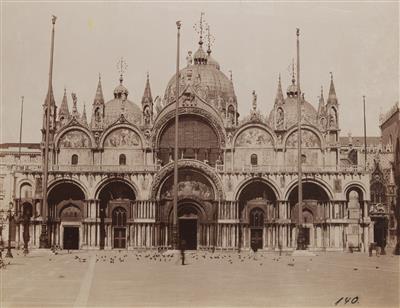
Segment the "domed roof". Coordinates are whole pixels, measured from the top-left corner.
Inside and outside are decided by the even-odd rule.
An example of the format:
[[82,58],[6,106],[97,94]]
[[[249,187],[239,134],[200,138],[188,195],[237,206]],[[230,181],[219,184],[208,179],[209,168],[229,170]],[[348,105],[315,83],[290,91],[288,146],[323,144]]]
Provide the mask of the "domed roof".
[[120,80],[120,84],[114,89],[114,99],[108,101],[105,105],[105,124],[111,124],[115,122],[120,118],[121,114],[123,114],[126,120],[132,123],[140,124],[141,122],[142,113],[141,108],[132,102],[127,99],[128,93],[129,93],[127,89],[123,84],[123,79],[121,74]]
[[[297,96],[293,97],[287,97],[285,100],[283,105],[280,107],[284,109],[284,116],[287,129],[288,128],[298,123],[297,115],[298,117],[297,104]],[[317,112],[315,108],[308,102],[302,99],[301,108],[301,112],[303,121],[308,124],[317,125]],[[271,127],[275,127],[274,122],[274,116],[275,112],[274,109],[270,112],[268,120]]]
[[[190,64],[186,67],[180,70],[181,81],[180,86],[180,90],[183,90],[187,84],[191,84],[195,92],[208,103],[220,110],[224,110],[228,102],[236,104],[236,96],[232,82],[224,73],[220,71],[220,67],[217,61],[214,60],[203,51],[203,54],[198,53],[199,58],[194,58],[197,59],[194,64]],[[175,99],[176,78],[174,73],[167,86],[164,97],[166,104],[173,102]],[[204,63],[200,61],[200,59],[204,59]],[[202,50],[201,46],[198,51]]]
[[125,115],[124,116],[129,122],[139,124],[141,121],[142,112],[140,107],[134,103],[128,100],[124,100],[121,98],[114,98],[105,104],[105,124],[111,124],[115,122],[120,118],[121,114]]

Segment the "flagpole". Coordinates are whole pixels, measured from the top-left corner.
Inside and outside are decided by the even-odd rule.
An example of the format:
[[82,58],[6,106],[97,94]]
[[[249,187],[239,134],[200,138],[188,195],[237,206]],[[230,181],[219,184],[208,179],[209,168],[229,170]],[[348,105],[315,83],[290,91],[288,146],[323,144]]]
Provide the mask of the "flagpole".
[[180,35],[181,21],[176,21],[177,29],[177,47],[176,70],[176,89],[175,112],[175,134],[174,157],[174,175],[173,198],[173,215],[172,238],[172,249],[178,249],[178,228],[177,223],[178,217],[177,213],[178,191],[178,152],[178,125],[179,113],[178,115],[179,107],[179,75],[179,60],[180,54],[179,56],[180,50]]
[[21,162],[21,154],[22,138],[22,132],[23,116],[23,108],[24,100],[24,96],[21,96],[21,108],[20,121],[20,125],[19,142],[19,162]]
[[44,160],[43,168],[43,172],[42,205],[43,203],[42,212],[42,226],[40,238],[39,248],[49,248],[49,240],[47,231],[48,213],[47,194],[48,176],[49,154],[49,135],[50,125],[51,107],[52,87],[53,60],[54,48],[54,40],[55,28],[56,16],[52,15],[52,23],[51,48],[50,57],[49,78],[48,91],[46,99],[46,110],[45,114],[46,118],[45,137]]
[[365,164],[364,169],[366,172],[367,168],[367,147],[366,130],[366,117],[365,98],[365,94],[363,97],[363,108],[364,126],[364,152]]
[[302,165],[301,134],[301,101],[300,78],[300,57],[299,40],[300,30],[298,27],[296,30],[297,42],[296,40],[297,58],[297,102],[298,120],[298,141],[297,139],[298,147],[298,223],[297,250],[305,250],[303,238],[302,217],[303,190],[302,183]]

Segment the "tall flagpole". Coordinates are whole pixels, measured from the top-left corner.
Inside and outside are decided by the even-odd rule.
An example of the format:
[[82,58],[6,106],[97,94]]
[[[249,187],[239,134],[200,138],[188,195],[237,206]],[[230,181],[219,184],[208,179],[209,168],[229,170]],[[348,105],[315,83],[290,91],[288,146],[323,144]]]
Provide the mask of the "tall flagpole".
[[43,172],[43,178],[42,182],[43,186],[42,191],[42,205],[43,203],[42,212],[42,217],[43,217],[41,234],[40,237],[40,248],[49,248],[49,240],[47,232],[48,209],[47,198],[48,173],[49,155],[49,136],[50,124],[51,108],[52,86],[53,61],[54,49],[54,42],[55,28],[56,16],[52,15],[52,25],[51,46],[50,59],[49,76],[48,91],[46,99],[46,109],[45,116],[46,114],[45,141],[44,157]]
[[24,96],[21,96],[21,109],[20,120],[20,124],[19,141],[19,162],[21,162],[21,154],[22,138],[22,132],[23,116],[23,108],[24,100]]
[[300,78],[300,51],[299,40],[300,30],[298,27],[296,30],[297,42],[296,40],[297,46],[297,93],[298,129],[298,141],[297,139],[298,147],[298,228],[297,245],[297,249],[301,250],[305,249],[303,240],[302,215],[303,192],[302,185],[302,161],[301,138],[301,101]]
[[178,130],[178,122],[179,114],[178,116],[179,106],[179,74],[180,42],[180,35],[181,21],[176,21],[177,29],[177,47],[176,70],[176,89],[175,112],[175,134],[174,157],[174,175],[173,198],[174,196],[173,203],[173,215],[172,238],[172,249],[178,249],[178,232],[177,219],[178,221],[177,213],[178,191]]
[[364,169],[366,172],[367,168],[367,146],[366,129],[366,116],[365,99],[365,94],[363,97],[363,108],[364,126],[364,149],[365,161],[365,165]]

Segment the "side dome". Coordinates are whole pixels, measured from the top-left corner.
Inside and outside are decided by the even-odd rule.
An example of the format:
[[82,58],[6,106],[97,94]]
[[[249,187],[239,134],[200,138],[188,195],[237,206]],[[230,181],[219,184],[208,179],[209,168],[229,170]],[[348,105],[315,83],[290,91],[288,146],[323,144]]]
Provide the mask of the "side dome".
[[[288,128],[298,123],[298,119],[297,118],[298,114],[297,109],[297,96],[293,97],[287,97],[284,101],[280,108],[283,108],[286,126]],[[314,125],[317,125],[317,112],[315,108],[308,102],[303,99],[302,98],[301,109],[302,120],[306,123]],[[269,115],[268,121],[270,126],[274,128],[274,108]]]
[[120,84],[115,88],[114,93],[114,99],[108,101],[105,105],[105,121],[106,125],[112,124],[118,120],[122,114],[126,120],[132,123],[139,124],[141,123],[142,113],[141,108],[137,105],[131,101],[127,100],[128,93],[129,93],[127,89],[122,83],[123,80],[121,75]]
[[[180,92],[189,84],[193,87],[194,91],[203,99],[208,103],[220,111],[225,111],[228,105],[232,104],[236,105],[236,97],[232,81],[221,71],[218,62],[205,53],[201,45],[194,55],[194,59],[189,58],[187,66],[179,71],[181,76],[180,85]],[[176,74],[169,81],[165,91],[164,98],[165,103],[168,104],[175,101],[176,93]]]

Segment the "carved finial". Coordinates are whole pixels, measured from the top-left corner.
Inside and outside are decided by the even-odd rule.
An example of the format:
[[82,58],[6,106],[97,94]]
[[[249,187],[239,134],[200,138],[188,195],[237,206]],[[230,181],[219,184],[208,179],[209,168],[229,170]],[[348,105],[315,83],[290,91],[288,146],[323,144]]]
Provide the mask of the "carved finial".
[[123,58],[122,56],[119,61],[117,63],[117,70],[120,74],[120,81],[121,85],[123,81],[123,75],[126,71],[128,66],[126,62]]
[[207,37],[208,47],[207,52],[210,56],[211,52],[211,47],[215,40],[215,39],[210,33],[210,27],[207,23],[206,27],[207,33]]
[[253,97],[253,99],[252,106],[254,112],[257,108],[257,95],[254,89],[252,93]]
[[54,15],[52,15],[52,24],[54,25],[56,21],[57,17]]
[[294,58],[292,58],[292,83],[294,86],[295,82],[295,69]]
[[333,80],[333,73],[331,72],[329,72],[331,79],[332,82]]
[[194,27],[195,31],[199,34],[199,45],[202,45],[203,43],[203,36],[204,22],[203,17],[205,13],[203,12],[201,12],[200,20],[199,24],[195,24]]
[[230,76],[230,80],[232,83],[233,79],[233,75],[232,70],[229,70]]

